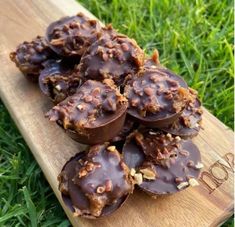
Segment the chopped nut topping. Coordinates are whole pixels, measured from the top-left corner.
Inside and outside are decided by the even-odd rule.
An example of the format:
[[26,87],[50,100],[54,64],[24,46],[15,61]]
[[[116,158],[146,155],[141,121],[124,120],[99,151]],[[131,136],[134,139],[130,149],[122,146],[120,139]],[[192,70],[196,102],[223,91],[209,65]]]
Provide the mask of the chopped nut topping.
[[194,178],[190,178],[189,181],[189,183],[192,187],[197,186],[199,185],[198,181]]
[[84,110],[84,106],[80,104],[78,106],[77,104],[77,109],[80,109],[78,110],[83,111]]
[[149,96],[153,95],[154,91],[152,88],[148,87],[144,88],[144,90],[145,94]]
[[111,146],[107,147],[107,150],[111,152],[113,152],[117,149],[116,148],[115,146]]
[[55,87],[55,88],[57,91],[61,91],[62,89],[60,85],[58,83]]
[[195,166],[196,169],[200,169],[204,167],[204,165],[200,162],[198,162]]
[[112,181],[111,180],[107,180],[105,184],[105,191],[108,192],[112,190]]
[[81,212],[77,207],[73,206],[73,207],[75,211],[73,212],[73,216],[76,217],[80,216],[82,213]]
[[186,150],[181,150],[178,152],[182,155],[186,157],[189,156],[189,152]]
[[140,171],[143,175],[143,178],[150,180],[155,180],[156,178],[156,173],[150,168],[146,168],[144,169],[140,169]]
[[97,186],[96,192],[100,194],[104,193],[106,188],[103,186],[99,186],[98,188]]
[[181,177],[176,177],[175,180],[176,183],[180,183],[183,182],[183,178]]
[[79,178],[81,178],[87,175],[87,171],[85,169],[81,169],[79,172]]
[[131,168],[130,171],[130,175],[133,176],[135,175],[136,171],[134,168]]
[[142,184],[143,180],[143,177],[141,173],[136,173],[134,176],[134,178],[136,182],[138,185]]
[[176,136],[175,139],[177,142],[181,141],[181,138],[178,136]]
[[194,167],[194,162],[191,160],[189,160],[187,164],[188,167]]
[[157,132],[151,131],[150,129],[149,134],[152,135],[157,135]]
[[91,172],[94,168],[95,165],[91,162],[90,162],[88,163],[87,163],[86,167],[85,167],[88,172]]
[[171,137],[172,139],[172,136],[169,132],[168,134],[167,132],[166,137],[170,139]]
[[188,186],[190,184],[187,182],[183,182],[178,185],[177,186],[178,189],[180,190]]

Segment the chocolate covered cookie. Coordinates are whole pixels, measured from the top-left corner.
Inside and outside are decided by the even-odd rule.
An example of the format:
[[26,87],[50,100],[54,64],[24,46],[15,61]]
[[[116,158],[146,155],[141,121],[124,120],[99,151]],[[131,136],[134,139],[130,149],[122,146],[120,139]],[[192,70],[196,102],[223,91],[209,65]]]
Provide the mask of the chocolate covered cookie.
[[80,73],[84,80],[91,79],[101,81],[105,79],[109,78],[113,80],[117,86],[122,86],[127,76],[134,74],[140,69],[144,62],[144,53],[141,49],[137,44],[135,40],[131,39],[126,36],[121,34],[116,35],[105,35],[96,42],[91,45],[84,54],[81,59],[81,63],[78,69]]
[[68,57],[69,56],[82,56],[88,47],[100,37],[101,33],[101,25],[97,20],[91,19],[87,17],[81,13],[80,13],[75,16],[62,18],[59,20],[54,22],[49,25],[46,31],[46,37],[47,41],[50,46],[57,54]]
[[75,216],[81,216],[89,218],[96,218],[108,215],[112,213],[122,205],[128,196],[133,190],[133,180],[129,173],[129,169],[123,161],[119,153],[114,146],[102,145],[96,145],[89,148],[88,153],[80,153],[65,164],[62,171],[58,177],[59,183],[59,191],[60,189],[64,201],[74,213]]
[[177,119],[184,109],[188,100],[188,96],[189,92],[187,88],[187,85],[184,80],[180,77],[176,75],[169,70],[160,66],[153,69],[149,68],[145,68],[142,70],[134,77],[128,82],[125,88],[125,94],[129,101],[128,114],[137,120],[144,125],[151,127],[162,127],[169,124],[173,122]]
[[16,51],[10,53],[10,58],[16,65],[20,70],[26,77],[28,79],[31,81],[36,82],[38,81],[38,77],[41,71],[44,67],[43,66],[43,62],[44,62],[51,58],[55,57],[53,52],[49,47],[44,38],[45,37],[38,36],[30,42],[26,41],[25,41],[16,48]]
[[103,83],[96,81],[88,80],[80,87],[74,95],[70,96],[62,102],[60,103],[47,113],[47,117],[52,121],[56,121],[68,132],[71,137],[79,142],[87,144],[93,144],[102,143],[109,140],[118,134],[124,124],[127,107],[127,101],[125,97],[121,95],[108,79]]
[[169,194],[175,193],[184,189],[190,186],[198,186],[197,178],[199,177],[200,171],[203,166],[201,162],[201,157],[198,148],[193,144],[191,140],[181,140],[180,137],[174,137],[170,134],[164,134],[150,130],[148,136],[146,131],[141,141],[134,136],[130,137],[123,148],[123,156],[125,162],[131,170],[132,175],[141,189],[153,196]]

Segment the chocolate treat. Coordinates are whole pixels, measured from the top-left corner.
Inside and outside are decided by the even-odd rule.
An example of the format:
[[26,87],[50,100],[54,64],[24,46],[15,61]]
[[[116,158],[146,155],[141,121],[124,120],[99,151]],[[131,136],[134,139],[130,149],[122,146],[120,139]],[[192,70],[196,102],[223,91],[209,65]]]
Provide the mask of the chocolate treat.
[[187,85],[184,80],[167,69],[160,66],[153,69],[147,68],[142,70],[133,78],[128,82],[125,88],[125,94],[129,101],[128,114],[133,117],[137,120],[144,125],[151,127],[162,127],[171,123],[177,119],[182,112],[188,100],[188,96],[189,92],[187,88]]
[[77,87],[79,87],[80,83],[80,78],[78,74],[74,73],[74,69],[73,71],[74,66],[73,64],[71,65],[66,62],[68,61],[58,60],[50,60],[44,64],[45,69],[41,71],[39,78],[39,86],[42,92],[46,95],[50,97],[54,103],[58,103],[62,101],[69,96],[73,95],[76,91]]
[[117,86],[123,85],[126,77],[137,72],[144,62],[144,53],[137,44],[135,40],[131,39],[126,36],[121,34],[118,34],[113,36],[104,36],[97,41],[88,48],[86,52],[82,57],[81,62],[78,69],[80,73],[84,80],[91,79],[101,81],[108,78],[113,79]]
[[89,46],[99,38],[101,34],[101,27],[100,23],[96,20],[88,18],[81,13],[76,16],[68,17],[61,18],[60,20],[56,21],[49,25],[46,32],[46,38],[51,48],[58,54],[64,56],[82,56],[88,46]]
[[38,36],[30,42],[25,41],[17,47],[15,52],[11,52],[10,54],[10,58],[16,65],[25,76],[26,74],[26,78],[34,82],[37,82],[40,71],[44,68],[43,66],[43,62],[44,62],[55,55],[49,47],[45,41],[44,37]]
[[103,83],[96,81],[88,80],[81,86],[73,96],[70,96],[47,113],[47,117],[52,121],[56,121],[68,132],[71,137],[79,142],[87,144],[96,144],[108,141],[119,133],[124,123],[127,109],[127,101],[125,97],[121,95],[115,87],[107,80]]
[[133,190],[133,181],[128,168],[123,161],[119,153],[114,146],[100,145],[95,145],[89,149],[87,154],[82,153],[77,155],[68,162],[67,163],[58,177],[59,183],[59,190],[61,191],[64,202],[68,205],[73,212],[75,216],[81,216],[89,218],[97,218],[103,216],[109,215],[121,206],[129,195]]
[[161,128],[163,131],[168,132],[174,135],[177,135],[183,138],[191,138],[197,135],[201,127],[202,116],[202,112],[201,103],[197,97],[197,92],[194,90],[190,88],[189,90],[192,97],[190,101],[186,106],[180,117],[175,121],[171,124],[166,127]]
[[[144,153],[146,147],[138,145],[133,137],[128,140],[124,146],[123,151],[123,157],[125,162],[130,169],[131,174],[140,188],[151,195],[162,195],[175,193],[179,191],[184,189],[189,186],[197,186],[198,184],[197,180],[196,180],[199,176],[200,170],[203,166],[201,162],[201,158],[200,153],[197,147],[193,144],[191,140],[180,140],[176,143],[178,147],[175,151],[169,150],[164,155],[164,149],[161,151],[158,151],[159,140],[155,145],[157,157],[159,157],[159,154],[163,151],[163,159],[169,159],[168,154],[175,154],[170,159],[169,165],[158,164],[158,162],[153,161],[152,156],[150,156],[150,160]],[[174,148],[168,145],[165,146],[169,149]],[[150,147],[151,155],[153,154],[152,149]],[[147,141],[145,141],[144,145],[147,146]],[[160,137],[157,134],[156,137]],[[160,149],[164,147],[162,146]]]

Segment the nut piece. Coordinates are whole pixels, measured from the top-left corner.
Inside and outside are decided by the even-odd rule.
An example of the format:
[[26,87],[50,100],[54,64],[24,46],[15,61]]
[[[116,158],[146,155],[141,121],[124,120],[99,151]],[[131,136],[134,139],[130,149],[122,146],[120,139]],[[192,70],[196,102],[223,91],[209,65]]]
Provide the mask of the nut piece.
[[96,192],[100,194],[104,193],[106,188],[103,186],[99,186],[98,188],[97,186]]
[[143,175],[143,178],[150,180],[155,180],[156,178],[156,173],[150,168],[146,168],[144,169],[140,169],[140,171]]
[[79,172],[79,178],[81,178],[87,175],[87,171],[85,169],[81,169]]
[[142,184],[143,180],[143,177],[141,173],[136,173],[134,176],[134,178],[136,182],[138,185]]
[[130,175],[133,176],[136,174],[136,170],[133,168],[131,168],[130,171]]
[[61,91],[62,89],[60,85],[61,84],[57,84],[55,87],[55,88],[57,91]]
[[195,166],[196,169],[200,169],[204,167],[204,165],[200,162],[198,162]]
[[82,213],[81,212],[77,207],[73,206],[74,210],[75,210],[73,214],[74,218],[75,217],[81,216]]
[[175,139],[177,142],[181,141],[181,138],[178,136],[176,136]]
[[188,186],[190,184],[187,182],[183,182],[178,185],[177,186],[178,189],[180,190]]
[[190,178],[189,181],[189,183],[192,187],[197,186],[199,185],[198,181],[194,178]]
[[116,148],[115,146],[111,146],[107,147],[107,150],[111,152],[113,152],[117,149]]

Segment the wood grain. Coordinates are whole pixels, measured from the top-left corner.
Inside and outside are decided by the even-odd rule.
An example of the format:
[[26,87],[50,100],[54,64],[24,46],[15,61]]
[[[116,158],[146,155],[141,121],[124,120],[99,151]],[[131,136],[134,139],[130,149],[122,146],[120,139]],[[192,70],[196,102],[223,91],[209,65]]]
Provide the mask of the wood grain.
[[[204,116],[204,129],[194,141],[200,149],[202,154],[202,159],[205,166],[203,170],[208,172],[209,178],[205,178],[207,184],[210,185],[211,189],[201,179],[199,187],[191,188],[171,196],[154,199],[139,191],[135,191],[125,205],[112,216],[98,220],[88,220],[81,218],[74,218],[71,213],[64,205],[61,201],[60,193],[57,188],[57,176],[66,160],[76,153],[82,146],[73,141],[55,124],[50,123],[44,118],[44,114],[50,107],[50,101],[40,93],[36,86],[25,80],[13,63],[11,63],[8,56],[10,51],[14,50],[17,44],[25,40],[30,40],[38,34],[43,35],[45,27],[51,22],[65,15],[72,15],[80,11],[92,15],[80,5],[72,0],[20,0],[22,1],[14,0],[9,1],[3,0],[0,3],[0,27],[1,31],[0,40],[0,95],[6,106],[29,146],[35,158],[41,167],[47,179],[73,225],[78,226],[169,226],[216,226],[226,220],[233,213],[233,154],[227,153],[233,153],[233,132],[230,130],[206,110]],[[218,187],[212,191],[215,187],[215,181]]]

